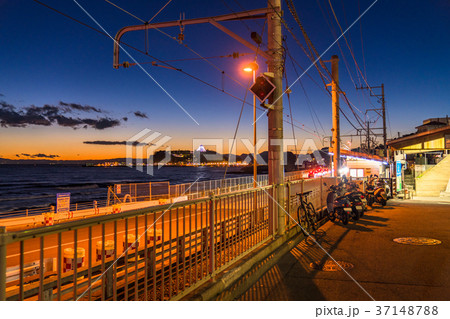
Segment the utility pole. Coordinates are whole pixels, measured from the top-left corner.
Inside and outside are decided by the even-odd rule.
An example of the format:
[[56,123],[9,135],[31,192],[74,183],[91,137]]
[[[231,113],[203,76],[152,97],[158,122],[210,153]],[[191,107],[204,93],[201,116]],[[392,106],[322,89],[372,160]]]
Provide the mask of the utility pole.
[[268,29],[268,53],[270,57],[268,60],[268,71],[273,73],[273,77],[272,82],[276,87],[269,102],[274,108],[268,112],[268,137],[269,141],[268,150],[268,162],[269,184],[275,186],[274,199],[278,202],[274,205],[274,210],[272,216],[278,216],[277,229],[277,235],[283,235],[285,231],[285,217],[284,204],[285,200],[284,189],[280,185],[284,184],[283,147],[283,107],[282,102],[283,88],[282,84],[283,66],[283,56],[281,22],[281,0],[268,0],[268,7],[278,11],[274,13],[269,13],[267,17]]
[[339,80],[338,65],[339,59],[337,55],[333,55],[331,58],[332,80],[331,86],[332,88],[332,125],[333,123],[332,134],[333,157],[334,175],[335,177],[339,176],[340,162],[340,125],[339,114],[340,111],[339,106]]

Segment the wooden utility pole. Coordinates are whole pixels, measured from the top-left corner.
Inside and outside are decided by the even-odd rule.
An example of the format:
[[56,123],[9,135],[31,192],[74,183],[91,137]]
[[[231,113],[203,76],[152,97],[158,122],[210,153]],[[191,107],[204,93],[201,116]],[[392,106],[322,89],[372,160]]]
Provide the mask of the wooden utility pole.
[[281,0],[268,0],[268,7],[278,11],[274,13],[269,13],[267,18],[268,28],[268,53],[270,57],[268,60],[268,71],[273,73],[273,77],[272,82],[276,87],[269,102],[274,108],[268,112],[268,137],[269,141],[268,150],[268,162],[269,184],[275,186],[273,196],[276,201],[276,205],[268,205],[274,209],[272,216],[278,216],[277,231],[277,235],[283,235],[285,231],[285,217],[284,204],[285,200],[284,189],[280,186],[284,184],[283,146],[283,107],[282,102],[283,88],[282,84],[283,66],[283,54],[281,24]]
[[333,55],[331,59],[332,79],[332,122],[333,126],[332,131],[333,162],[334,170],[334,175],[335,177],[339,176],[340,162],[340,127],[339,91],[339,80],[338,65],[339,59],[337,55]]

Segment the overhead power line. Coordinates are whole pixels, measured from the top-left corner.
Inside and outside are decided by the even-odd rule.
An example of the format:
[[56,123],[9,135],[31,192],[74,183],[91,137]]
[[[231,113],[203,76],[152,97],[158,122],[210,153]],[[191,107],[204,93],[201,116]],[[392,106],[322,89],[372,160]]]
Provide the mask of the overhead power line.
[[[343,35],[344,39],[352,57],[354,61],[355,65],[361,76],[364,81],[369,88],[372,94],[375,95],[375,94],[370,87],[367,81],[358,64],[354,55],[353,51],[350,46],[348,42],[347,38],[344,33]],[[332,11],[333,15],[338,26],[342,33],[343,33],[343,31],[335,12],[330,0],[328,0],[328,2]]]
[[[158,58],[123,41],[121,41],[121,44],[154,60],[164,65],[173,70],[181,73],[201,83],[225,94],[241,102],[250,107],[253,107],[252,104],[223,89],[220,88],[200,78],[181,69],[174,66],[169,63]],[[107,33],[102,31],[83,22],[65,13],[42,2],[38,0],[33,0],[34,2],[47,8],[48,9],[53,11],[97,33],[107,37],[110,39],[110,37]],[[302,124],[294,119],[292,120],[296,122],[303,126],[293,125],[295,127],[313,135],[318,135],[304,128],[304,124]],[[265,112],[266,110],[260,106],[256,105],[257,109]],[[282,120],[285,122],[291,124],[291,122],[285,119]],[[289,117],[288,113],[283,113],[284,115]]]

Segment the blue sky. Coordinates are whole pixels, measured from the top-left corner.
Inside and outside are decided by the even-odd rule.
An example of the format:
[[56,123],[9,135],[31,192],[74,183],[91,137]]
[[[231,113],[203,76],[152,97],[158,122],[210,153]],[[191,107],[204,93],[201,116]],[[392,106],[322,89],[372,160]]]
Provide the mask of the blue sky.
[[[61,126],[55,121],[48,126],[29,125],[0,127],[0,157],[14,158],[15,154],[28,153],[56,154],[65,159],[123,154],[123,146],[87,145],[82,142],[96,140],[123,141],[146,127],[172,137],[172,148],[192,148],[191,138],[232,138],[242,103],[179,72],[143,64],[146,71],[198,121],[198,126],[137,66],[116,70],[112,67],[113,41],[32,1],[0,1],[0,58],[2,62],[0,82],[0,99],[18,111],[30,106],[58,105],[60,101],[101,109],[102,113],[68,111],[67,117],[118,120],[119,124],[102,130],[82,123],[74,130],[72,126]],[[450,53],[450,5],[448,1],[393,1],[379,0],[346,35],[358,65],[367,76],[368,83],[375,86],[384,82],[389,119],[388,135],[410,132],[426,118],[449,114],[450,86],[448,79],[450,68],[446,60]],[[297,139],[314,138],[319,147],[323,136],[331,134],[331,100],[323,91],[323,84],[314,67],[307,72],[317,84],[305,75],[300,79],[308,95],[307,99],[299,82],[292,87],[291,102],[295,124],[308,130],[295,129]],[[242,65],[251,60],[253,54],[238,59],[222,58],[208,60],[245,87],[238,85],[204,60],[170,62],[174,66],[230,93],[242,99],[250,76],[241,71]],[[335,39],[329,25],[340,35],[338,25],[331,16],[328,0],[294,2],[301,21],[318,52],[323,53]],[[266,1],[187,1],[173,0],[152,22],[178,20],[181,11],[189,18],[226,14],[236,11],[266,7]],[[204,57],[251,51],[210,25],[186,26],[184,43]],[[380,105],[365,92],[356,91],[348,71],[357,85],[364,84],[343,38],[340,38],[341,52],[336,43],[322,58],[327,61],[334,53],[340,57],[340,83],[350,100],[361,112],[359,116],[364,117],[365,110]],[[142,23],[103,0],[80,1],[79,2],[111,35],[124,26]],[[162,60],[184,59],[198,57],[187,48],[153,29],[148,33],[149,53]],[[332,0],[332,4],[342,28],[346,29],[373,1]],[[167,1],[111,1],[144,20],[150,19]],[[98,28],[73,0],[42,0],[47,4],[85,23]],[[248,40],[250,31],[262,32],[264,20],[223,23]],[[288,52],[304,69],[312,63],[285,29]],[[252,107],[244,108],[239,137],[251,138]],[[124,41],[145,51],[145,32],[124,35]],[[284,1],[282,1],[286,22],[296,36],[304,45],[304,40]],[[291,83],[297,78],[289,58],[286,62],[287,81]],[[267,136],[267,123],[265,115],[258,124],[259,136]],[[128,50],[138,62],[150,62],[154,60],[135,51]],[[341,117],[342,133],[352,133],[352,127]],[[180,31],[177,27],[162,30],[176,37]],[[291,126],[285,122],[285,137],[292,137]],[[285,113],[289,113],[288,100],[283,98]],[[146,114],[147,118],[134,116],[136,110]],[[260,69],[265,70],[265,61],[259,57]],[[121,61],[132,60],[121,51]],[[352,114],[341,100],[341,106],[347,114]],[[312,109],[317,115],[313,122]],[[347,61],[347,69],[342,53]]]

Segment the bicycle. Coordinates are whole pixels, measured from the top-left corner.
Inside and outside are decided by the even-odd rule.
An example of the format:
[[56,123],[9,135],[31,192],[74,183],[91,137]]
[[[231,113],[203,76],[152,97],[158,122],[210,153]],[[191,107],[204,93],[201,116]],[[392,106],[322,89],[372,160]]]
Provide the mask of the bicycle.
[[309,235],[306,229],[312,229],[312,232],[316,230],[317,221],[317,217],[315,209],[312,203],[307,201],[307,196],[313,191],[307,191],[309,192],[299,193],[295,194],[300,197],[300,204],[297,209],[297,219],[300,227],[304,235],[307,236]]

